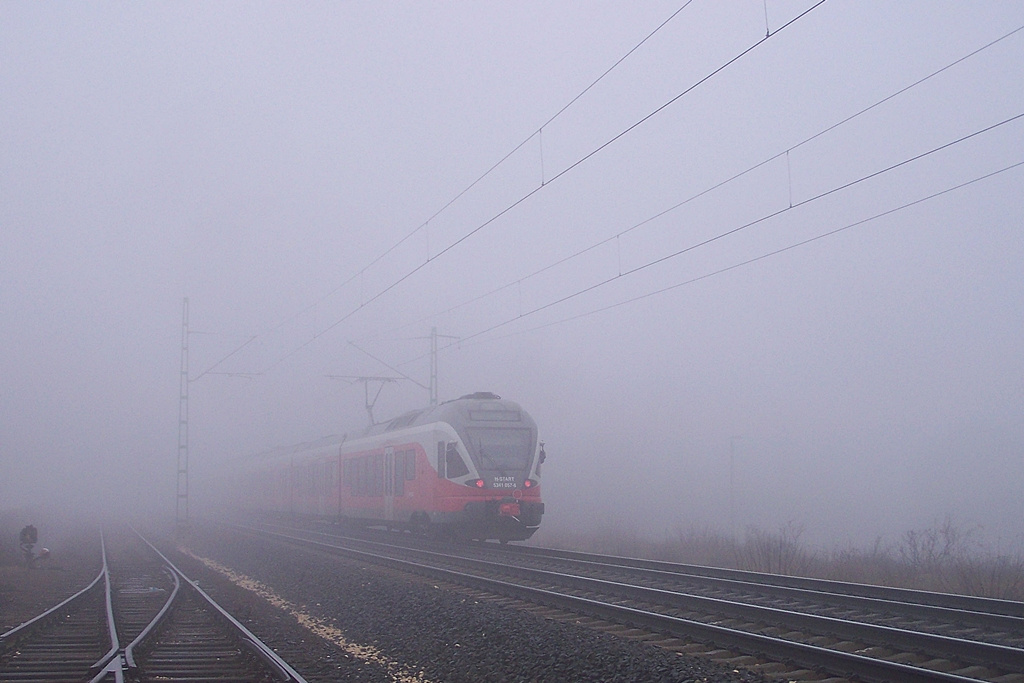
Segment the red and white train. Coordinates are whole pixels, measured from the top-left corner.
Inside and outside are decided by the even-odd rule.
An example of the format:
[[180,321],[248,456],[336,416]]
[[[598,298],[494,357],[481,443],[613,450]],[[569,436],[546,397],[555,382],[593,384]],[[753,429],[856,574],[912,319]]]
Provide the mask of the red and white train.
[[475,393],[429,408],[413,411],[372,427],[354,437],[329,437],[320,441],[266,453],[252,458],[244,485],[246,506],[261,511],[446,535],[466,539],[526,540],[538,529],[545,508],[540,496],[540,473],[545,454],[534,419],[516,403],[489,393]]

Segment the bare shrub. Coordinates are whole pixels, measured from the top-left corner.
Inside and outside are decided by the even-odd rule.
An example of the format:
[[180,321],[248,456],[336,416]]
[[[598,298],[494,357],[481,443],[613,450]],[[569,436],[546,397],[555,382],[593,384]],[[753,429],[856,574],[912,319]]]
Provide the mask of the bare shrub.
[[956,580],[955,592],[971,595],[976,595],[1008,600],[1024,600],[1024,558],[999,555],[985,558],[962,558],[956,562],[953,571]]
[[934,567],[941,566],[968,554],[976,544],[977,529],[963,530],[948,515],[938,527],[921,530],[910,530],[905,532],[898,546],[898,552],[905,563],[911,567],[926,571]]
[[988,553],[982,542],[980,528],[963,527],[948,517],[933,527],[907,531],[891,544],[878,536],[871,547],[863,549],[851,547],[830,552],[812,553],[799,542],[805,530],[802,525],[790,522],[772,533],[750,526],[742,542],[707,527],[678,527],[661,539],[651,538],[635,528],[607,529],[599,534],[582,535],[577,531],[545,534],[544,543],[558,547],[711,566],[737,568],[769,573],[811,576],[835,580],[976,595],[1011,600],[1024,600],[1024,556]]
[[904,580],[908,585],[929,590],[959,592],[959,580],[957,566],[963,563],[976,561],[981,555],[979,538],[980,528],[963,529],[948,516],[935,527],[905,532],[897,545],[897,551],[905,570]]
[[811,562],[811,556],[798,541],[804,530],[803,525],[789,522],[774,533],[764,531],[755,527],[749,527],[743,544],[738,553],[739,560],[742,568],[754,571],[789,575],[807,572]]
[[819,563],[820,576],[827,579],[881,585],[899,586],[906,585],[906,569],[902,562],[895,557],[891,548],[882,537],[878,535],[869,549],[861,549],[850,547],[834,551]]

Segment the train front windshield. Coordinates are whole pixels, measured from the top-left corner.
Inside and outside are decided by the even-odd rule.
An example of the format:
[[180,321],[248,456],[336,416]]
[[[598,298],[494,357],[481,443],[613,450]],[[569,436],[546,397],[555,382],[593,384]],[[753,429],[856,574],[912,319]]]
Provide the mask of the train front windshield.
[[489,477],[505,477],[509,476],[526,477],[532,462],[533,450],[532,430],[524,428],[484,428],[476,427],[467,429],[470,451],[482,476]]

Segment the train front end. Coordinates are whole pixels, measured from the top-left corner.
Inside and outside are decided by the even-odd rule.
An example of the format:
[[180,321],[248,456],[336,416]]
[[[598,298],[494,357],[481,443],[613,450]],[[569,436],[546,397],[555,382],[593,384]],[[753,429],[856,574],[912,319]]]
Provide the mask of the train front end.
[[444,421],[450,429],[447,440],[438,442],[438,477],[444,480],[441,493],[442,518],[437,520],[459,537],[474,539],[496,539],[502,542],[527,540],[538,529],[544,510],[540,489],[540,469],[545,456],[535,421],[517,403],[501,399],[494,394],[476,393],[446,404]]

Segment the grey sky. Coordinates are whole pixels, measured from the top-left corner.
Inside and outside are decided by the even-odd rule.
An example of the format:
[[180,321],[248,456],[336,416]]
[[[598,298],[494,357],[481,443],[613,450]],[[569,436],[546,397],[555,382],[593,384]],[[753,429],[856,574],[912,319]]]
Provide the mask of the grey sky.
[[[653,531],[692,524],[728,528],[728,462],[734,454],[736,524],[772,527],[794,519],[821,543],[860,542],[953,515],[1001,542],[1020,544],[1024,478],[1023,168],[1016,168],[868,222],[857,223],[1024,161],[1024,119],[1019,119],[832,194],[820,195],[1024,113],[1023,30],[804,145],[797,144],[1024,25],[1024,2],[827,2],[780,31],[815,2],[694,1],[536,136],[537,129],[685,3],[203,3],[91,4],[7,2],[0,9],[0,500],[82,499],[84,484],[128,487],[124,503],[173,505],[181,302],[190,297],[192,377],[256,335],[215,373],[262,373],[253,378],[210,373],[191,385],[192,470],[199,483],[243,454],[358,428],[365,422],[362,389],[326,376],[392,373],[349,341],[425,384],[429,327],[462,339],[441,343],[441,398],[487,389],[518,401],[535,416],[551,454],[544,484],[552,527],[611,522]],[[405,382],[385,387],[376,410],[380,418],[426,403],[426,391]],[[606,147],[608,142],[765,37],[770,38]],[[626,230],[786,150],[771,162],[633,230]],[[527,137],[521,149],[439,215],[438,211]],[[847,226],[839,233],[704,279],[710,274]],[[688,251],[694,245],[774,213],[774,217]]]

